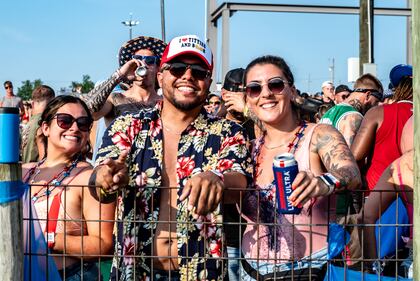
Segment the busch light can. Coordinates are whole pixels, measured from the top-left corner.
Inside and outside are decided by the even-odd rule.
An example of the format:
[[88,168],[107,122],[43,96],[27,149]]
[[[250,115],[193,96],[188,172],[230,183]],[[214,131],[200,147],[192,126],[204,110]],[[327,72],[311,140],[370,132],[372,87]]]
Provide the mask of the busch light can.
[[293,154],[289,153],[284,153],[278,155],[274,157],[273,164],[273,170],[276,187],[276,191],[278,207],[278,212],[281,214],[298,214],[301,212],[301,208],[294,207],[288,197],[293,193],[292,184],[295,178],[298,173],[298,165],[295,159]]

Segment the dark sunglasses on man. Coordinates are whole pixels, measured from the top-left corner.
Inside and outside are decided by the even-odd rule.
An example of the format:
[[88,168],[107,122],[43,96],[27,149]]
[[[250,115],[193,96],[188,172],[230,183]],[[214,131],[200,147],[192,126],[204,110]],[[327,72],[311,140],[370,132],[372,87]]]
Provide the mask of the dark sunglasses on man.
[[8,89],[13,89],[13,86],[6,85],[5,87],[6,91]]
[[151,65],[157,65],[159,62],[159,57],[155,56],[149,56],[137,55],[133,55],[132,58],[133,59],[139,60],[144,62],[146,64],[150,66]]
[[289,82],[279,77],[278,77],[270,79],[267,83],[262,83],[252,82],[245,87],[245,91],[249,97],[254,98],[258,98],[261,93],[264,85],[267,85],[271,93],[277,95],[277,94],[281,94],[285,87],[285,84],[289,84]]
[[365,93],[369,92],[369,94],[375,97],[380,101],[383,101],[383,94],[378,91],[379,90],[373,89],[357,88],[352,91],[355,92]]
[[52,118],[57,120],[57,125],[61,128],[66,130],[71,128],[75,121],[80,131],[86,132],[90,130],[92,126],[93,122],[93,121],[90,117],[86,116],[78,117],[80,118],[75,118],[71,115],[66,113],[58,113]]
[[202,66],[197,64],[188,64],[180,62],[173,62],[175,63],[170,63],[166,64],[162,67],[161,71],[168,70],[174,76],[178,78],[182,77],[188,69],[190,69],[193,77],[199,80],[203,80],[210,76],[210,71]]

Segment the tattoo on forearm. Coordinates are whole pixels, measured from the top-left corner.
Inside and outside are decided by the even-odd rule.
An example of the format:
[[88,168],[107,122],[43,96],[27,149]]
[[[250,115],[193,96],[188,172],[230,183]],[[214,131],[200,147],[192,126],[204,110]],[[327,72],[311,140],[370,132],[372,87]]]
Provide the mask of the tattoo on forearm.
[[324,131],[321,133],[317,134],[314,145],[316,150],[314,152],[318,153],[327,171],[337,176],[341,183],[342,188],[351,187],[355,187],[359,181],[360,175],[357,165],[345,165],[350,161],[354,162],[354,159],[342,136],[337,132],[328,132]]
[[116,71],[111,77],[97,86],[88,93],[77,96],[80,98],[88,105],[89,109],[93,112],[98,112],[102,108],[111,92],[120,81],[120,77]]

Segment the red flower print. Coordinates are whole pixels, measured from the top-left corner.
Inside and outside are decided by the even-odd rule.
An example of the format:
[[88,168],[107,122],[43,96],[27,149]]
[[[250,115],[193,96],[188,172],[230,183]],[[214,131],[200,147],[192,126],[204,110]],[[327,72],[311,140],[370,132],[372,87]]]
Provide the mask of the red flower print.
[[189,135],[191,136],[200,137],[204,135],[205,133],[203,131],[195,129],[190,129],[188,132]]
[[210,245],[210,253],[212,257],[221,257],[221,252],[222,246],[221,239],[217,239],[219,240],[213,240],[211,241],[209,247]]
[[121,150],[129,150],[131,147],[131,141],[126,134],[120,133],[122,132],[118,132],[114,134],[112,138],[113,143]]
[[232,137],[225,138],[221,146],[220,151],[223,151],[225,148],[239,145],[243,145],[245,144],[245,140],[243,136],[243,135],[239,133]]
[[150,124],[150,129],[151,135],[152,137],[156,137],[160,132],[162,129],[162,124],[161,119],[156,119],[158,120],[153,120]]
[[133,257],[135,253],[135,242],[134,237],[131,237],[127,235],[124,238],[123,250],[124,264],[126,265],[130,265],[134,264],[134,257]]
[[178,179],[182,179],[188,177],[191,173],[193,170],[195,166],[195,161],[194,163],[193,157],[181,157],[178,159],[177,166],[177,171]]
[[113,143],[117,145],[120,149],[121,150],[129,150],[131,147],[133,140],[138,133],[140,132],[141,128],[141,124],[140,120],[136,119],[133,119],[131,124],[130,125],[127,129],[125,133],[121,132],[117,132],[113,135],[112,139]]
[[216,169],[221,172],[228,170],[232,167],[234,162],[232,161],[234,160],[225,159],[221,159],[223,160],[218,161]]

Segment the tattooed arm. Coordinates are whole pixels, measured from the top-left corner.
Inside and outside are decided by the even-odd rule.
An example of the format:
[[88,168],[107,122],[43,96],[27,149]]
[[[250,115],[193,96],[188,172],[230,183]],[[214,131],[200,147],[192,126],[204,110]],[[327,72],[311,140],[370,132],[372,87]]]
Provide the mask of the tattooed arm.
[[363,119],[363,116],[358,112],[353,112],[349,114],[348,114],[341,119],[337,125],[337,128],[339,131],[343,136],[348,146],[350,147],[353,142],[354,138],[355,137]]
[[365,158],[368,157],[372,150],[374,145],[376,132],[379,125],[382,121],[383,117],[383,106],[379,106],[371,109],[367,112],[363,120],[351,146],[351,151],[357,161],[364,161]]
[[95,120],[107,115],[112,109],[112,102],[108,98],[112,91],[121,81],[126,80],[132,80],[136,77],[134,73],[138,66],[139,66],[139,62],[133,59],[124,64],[121,68],[113,73],[110,78],[100,84],[93,89],[87,94],[81,95],[78,96],[86,103],[93,114]]
[[[342,135],[335,128],[330,125],[320,124],[315,129],[311,140],[310,149],[312,153],[316,153],[327,171],[333,175],[336,179],[340,181],[340,186],[336,191],[346,190],[344,189],[354,190],[359,188],[361,184],[361,176],[357,165]],[[294,190],[290,197],[293,206],[298,206],[307,202],[311,198],[315,198],[321,196],[325,196],[329,194],[329,188],[320,177],[316,177],[312,171],[300,171],[293,182],[292,187]]]
[[[121,75],[118,70],[112,74],[110,78],[103,82],[98,85],[88,93],[79,96],[87,105],[91,111],[94,115],[95,120],[96,120],[105,115],[112,109],[112,105],[106,105],[108,98],[112,91],[118,84],[121,80]],[[104,112],[103,107],[108,108],[108,112]],[[101,112],[101,114],[97,113]],[[111,108],[108,107],[111,106]]]
[[359,188],[361,184],[361,176],[356,162],[342,135],[332,126],[321,124],[315,130],[311,142],[311,148],[312,152],[316,152],[319,156],[326,170],[333,175],[340,181],[341,185],[340,189],[346,189],[353,190]]

